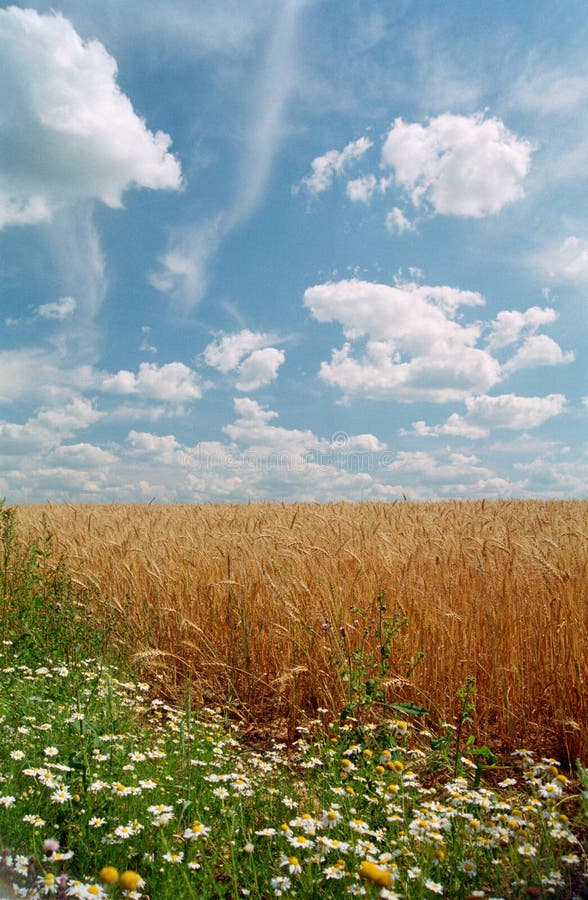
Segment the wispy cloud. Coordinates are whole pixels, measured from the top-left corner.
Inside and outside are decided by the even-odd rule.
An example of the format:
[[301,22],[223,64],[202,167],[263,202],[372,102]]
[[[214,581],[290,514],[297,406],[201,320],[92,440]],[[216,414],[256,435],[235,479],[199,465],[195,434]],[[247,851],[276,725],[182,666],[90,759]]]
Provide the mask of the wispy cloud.
[[285,135],[287,105],[296,83],[297,65],[296,43],[300,14],[310,0],[288,0],[284,4],[271,39],[264,63],[259,73],[253,101],[254,108],[252,114],[250,127],[241,161],[239,187],[234,204],[227,217],[227,231],[250,218],[257,208],[264,194],[276,155]]
[[213,261],[221,245],[228,235],[251,218],[264,198],[275,160],[287,131],[287,106],[296,86],[297,66],[296,42],[300,17],[303,10],[312,0],[288,0],[283,5],[270,38],[264,60],[259,70],[252,95],[249,122],[238,167],[237,188],[232,204],[227,208],[205,222],[176,233],[170,240],[167,251],[160,259],[161,267],[159,271],[150,275],[150,283],[157,289],[180,301],[188,308],[194,307],[203,297],[209,283]]

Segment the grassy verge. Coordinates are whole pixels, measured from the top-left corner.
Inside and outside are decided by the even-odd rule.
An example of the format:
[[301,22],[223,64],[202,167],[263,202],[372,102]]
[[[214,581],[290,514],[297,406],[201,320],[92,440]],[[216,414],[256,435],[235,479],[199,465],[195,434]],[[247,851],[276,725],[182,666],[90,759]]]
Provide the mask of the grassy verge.
[[372,722],[365,695],[344,720],[322,712],[299,729],[292,746],[270,741],[256,748],[242,740],[238,727],[225,710],[193,707],[189,686],[182,709],[161,701],[158,682],[142,683],[119,654],[116,621],[98,631],[64,568],[50,566],[48,548],[17,543],[11,511],[3,510],[2,527],[0,698],[0,837],[5,848],[0,867],[6,881],[25,897],[149,897],[153,900],[218,897],[342,897],[353,895],[394,898],[570,896],[581,884],[587,861],[581,841],[586,815],[588,786],[529,750],[521,750],[504,766],[486,749],[467,743],[464,733],[473,700],[473,686],[464,686],[458,723],[428,733],[410,713]]

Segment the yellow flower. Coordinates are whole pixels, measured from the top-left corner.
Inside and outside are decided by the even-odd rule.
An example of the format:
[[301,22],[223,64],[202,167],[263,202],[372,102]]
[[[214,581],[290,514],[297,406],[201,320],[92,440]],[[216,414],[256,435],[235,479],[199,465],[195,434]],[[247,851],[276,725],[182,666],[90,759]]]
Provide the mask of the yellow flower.
[[99,877],[100,881],[106,884],[111,885],[116,884],[119,879],[119,872],[115,867],[111,866],[105,866],[100,870]]
[[359,873],[361,877],[381,887],[388,888],[392,887],[394,883],[394,878],[389,870],[382,868],[369,861],[365,860],[360,864]]
[[131,891],[135,890],[143,884],[143,880],[138,873],[132,870],[127,870],[120,875],[119,882],[119,887],[124,891]]

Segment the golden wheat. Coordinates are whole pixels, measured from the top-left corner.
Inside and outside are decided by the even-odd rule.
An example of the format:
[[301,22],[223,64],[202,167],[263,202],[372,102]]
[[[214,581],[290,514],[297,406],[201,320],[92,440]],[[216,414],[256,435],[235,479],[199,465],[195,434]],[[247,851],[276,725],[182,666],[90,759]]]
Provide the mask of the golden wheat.
[[228,699],[260,725],[293,729],[303,713],[325,706],[334,713],[345,703],[346,684],[341,672],[353,667],[353,653],[361,647],[364,659],[378,660],[378,596],[385,591],[386,616],[406,617],[409,623],[395,636],[385,682],[388,702],[413,702],[428,708],[434,721],[453,719],[459,709],[456,693],[470,674],[477,682],[476,738],[502,750],[526,743],[569,761],[587,752],[588,503],[576,501],[441,502],[437,503],[166,506],[31,506],[18,509],[21,529],[38,537],[47,528],[53,535],[55,559],[62,554],[79,584],[96,587],[92,616],[116,622],[112,638],[123,642],[146,672],[158,673],[166,690],[178,689],[188,675],[198,699],[212,704]]

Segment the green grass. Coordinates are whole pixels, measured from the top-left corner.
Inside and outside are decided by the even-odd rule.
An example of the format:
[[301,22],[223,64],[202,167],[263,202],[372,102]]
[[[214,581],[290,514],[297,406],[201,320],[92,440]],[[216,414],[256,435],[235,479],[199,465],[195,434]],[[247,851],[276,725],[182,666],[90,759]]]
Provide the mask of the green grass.
[[[146,684],[118,657],[115,620],[99,634],[64,568],[50,566],[48,549],[17,544],[12,516],[2,509],[0,693],[0,838],[5,849],[0,865],[6,883],[17,885],[26,897],[148,897],[159,900],[218,897],[372,897],[435,898],[569,896],[587,868],[582,841],[587,805],[586,786],[560,771],[554,760],[538,759],[526,749],[503,765],[462,738],[472,701],[471,690],[464,691],[462,721],[431,733],[409,716],[370,723],[370,709],[362,697],[361,716],[332,721],[322,712],[299,731],[293,746],[270,741],[254,748],[225,709],[192,708],[189,686],[181,709],[162,701],[159,683]],[[138,873],[142,881],[131,891],[129,874],[116,881],[114,871]]]

